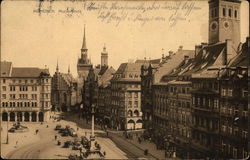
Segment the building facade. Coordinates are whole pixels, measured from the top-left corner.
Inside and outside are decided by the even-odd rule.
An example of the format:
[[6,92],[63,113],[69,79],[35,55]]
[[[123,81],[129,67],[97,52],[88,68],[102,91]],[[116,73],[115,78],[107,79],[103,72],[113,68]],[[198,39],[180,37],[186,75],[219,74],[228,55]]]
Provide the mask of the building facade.
[[52,78],[52,86],[51,99],[52,109],[58,111],[70,111],[74,109],[77,102],[76,100],[77,96],[77,84],[75,80],[70,72],[70,69],[68,69],[68,73],[60,73],[58,63],[57,66],[56,71],[54,74]]
[[111,118],[110,123],[111,121],[111,127],[116,129],[119,130],[130,130],[141,129],[142,127],[142,123],[141,100],[141,88],[140,71],[142,63],[122,63],[118,69],[114,74],[111,80]]
[[247,72],[249,64],[249,37],[246,42],[242,47],[242,52],[238,53],[237,57],[226,67],[222,69],[219,79],[220,89],[220,119],[219,123],[220,127],[220,157],[227,159],[231,158],[236,159],[245,159],[248,155],[248,141],[249,133],[248,131],[249,127],[248,123],[249,119],[248,100],[248,87],[247,89],[248,74]]
[[48,121],[50,117],[51,103],[51,77],[48,69],[30,68],[17,67],[13,67],[11,62],[1,62],[1,79],[0,77],[1,83],[1,121],[16,121],[35,122],[39,122]]

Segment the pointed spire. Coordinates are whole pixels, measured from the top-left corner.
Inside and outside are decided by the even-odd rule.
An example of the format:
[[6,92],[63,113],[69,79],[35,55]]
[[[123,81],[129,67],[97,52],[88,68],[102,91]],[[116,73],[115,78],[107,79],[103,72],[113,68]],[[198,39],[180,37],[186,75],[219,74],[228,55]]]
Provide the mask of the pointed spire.
[[83,43],[82,48],[83,50],[87,49],[86,45],[86,41],[85,28],[85,24],[84,26],[84,30]]
[[56,72],[59,72],[58,60],[57,58],[57,63]]

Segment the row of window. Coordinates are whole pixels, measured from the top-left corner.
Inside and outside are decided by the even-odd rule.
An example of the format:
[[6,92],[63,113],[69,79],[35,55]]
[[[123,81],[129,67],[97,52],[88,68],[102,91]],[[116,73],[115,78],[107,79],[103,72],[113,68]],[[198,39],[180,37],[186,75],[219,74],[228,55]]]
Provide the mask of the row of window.
[[[29,98],[28,94],[19,94],[19,99],[28,99]],[[10,99],[18,99],[17,95],[15,94],[10,94]],[[37,99],[37,94],[31,94],[31,99]],[[7,99],[7,98],[6,94],[2,94],[2,99]]]
[[242,159],[248,157],[248,153],[247,149],[244,150],[243,148],[240,152],[240,149],[238,149],[230,144],[228,144],[224,142],[222,142],[222,148],[221,148],[223,153],[226,154],[230,155],[233,157],[231,158],[238,159],[239,159],[240,156]]
[[37,102],[2,102],[2,107],[38,107],[37,104]]
[[[14,79],[13,78],[12,83],[24,83],[22,82],[27,83],[39,83],[40,82],[39,79],[35,80],[31,79],[32,80],[23,80],[19,79],[19,80]],[[46,83],[50,82],[49,81],[49,79],[41,79],[41,82]],[[5,83],[6,83],[6,79],[3,79],[2,82]]]
[[128,88],[140,88],[140,85],[138,84],[126,84],[112,83],[112,84],[111,88],[114,89]]
[[133,98],[138,98],[139,94],[139,92],[127,92],[126,97],[127,95],[129,99],[130,98],[135,97]]
[[[30,87],[26,86],[19,86],[19,92],[20,91],[28,91],[28,88]],[[16,89],[18,86],[9,86],[9,91],[16,91]],[[33,91],[37,91],[37,86],[31,86],[31,90]],[[7,87],[6,86],[2,86],[2,91],[7,91]]]
[[219,87],[218,84],[218,82],[213,82],[215,83],[211,82],[194,82],[193,84],[193,88],[196,89],[203,89],[216,90],[217,91]]
[[[219,100],[217,99],[211,99],[203,97],[204,98],[198,97],[193,97],[193,103],[192,101],[193,105],[194,105],[198,107],[202,107],[209,108],[213,107],[214,109],[218,109],[219,107]],[[213,102],[213,106],[212,104]]]
[[[222,16],[225,17],[236,18],[237,20],[238,16],[238,10],[237,9],[233,10],[232,8],[227,8],[223,7],[222,10]],[[218,8],[212,8],[210,14],[211,12],[211,17],[213,18],[218,17]]]
[[231,128],[233,127],[231,126],[222,125],[222,132],[229,134],[229,135],[240,136],[243,138],[249,138],[247,136],[248,132],[246,131],[242,131],[240,135],[240,133],[238,127]]

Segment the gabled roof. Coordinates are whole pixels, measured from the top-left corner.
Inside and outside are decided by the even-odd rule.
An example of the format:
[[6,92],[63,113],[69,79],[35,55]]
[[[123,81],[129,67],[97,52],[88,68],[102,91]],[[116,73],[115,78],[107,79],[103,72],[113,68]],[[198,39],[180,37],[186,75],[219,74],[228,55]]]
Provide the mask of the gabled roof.
[[106,71],[108,68],[108,66],[102,66],[98,74],[99,75],[103,75]]
[[243,44],[241,49],[235,58],[234,58],[229,62],[228,66],[231,67],[247,66],[249,66],[249,56],[247,42]]
[[71,83],[75,82],[75,80],[72,75],[73,74],[67,73],[61,73],[62,77],[69,86],[70,86]]
[[0,70],[1,74],[0,75],[2,77],[9,77],[11,73],[12,63],[13,62],[1,61]]
[[111,78],[113,77],[113,73],[115,73],[115,69],[112,67],[109,68],[108,67],[105,71],[100,77],[98,81],[99,86],[105,87],[109,85],[110,83]]
[[[122,63],[119,67],[117,71],[115,73],[112,79],[113,82],[113,80],[124,81],[140,81],[141,67],[144,64],[142,63]],[[128,76],[128,75],[132,75],[133,77]],[[137,78],[135,78],[135,75],[137,75]]]
[[195,50],[185,50],[181,49],[183,50],[178,50],[177,52],[170,56],[166,57],[166,60],[159,65],[161,66],[157,68],[157,70],[154,75],[154,83],[159,83],[163,76],[168,75],[174,68],[178,67],[183,60],[185,55],[186,56],[193,57],[195,52],[193,51]]
[[[222,56],[225,51],[226,47],[226,43],[219,43],[221,42],[212,45],[209,45],[200,50],[200,51],[194,59],[194,61],[193,63],[183,75],[184,76],[190,76],[198,78],[199,77],[205,76],[204,79],[206,76],[207,74],[208,78],[212,76],[214,71],[209,70],[208,72],[207,68],[213,66],[217,66],[219,67],[223,65],[223,58]],[[203,72],[205,73],[202,73]]]
[[49,70],[47,69],[32,68],[28,67],[30,68],[26,67],[28,68],[24,67],[13,67],[12,70],[11,77],[38,77],[42,74],[40,73],[49,74]]

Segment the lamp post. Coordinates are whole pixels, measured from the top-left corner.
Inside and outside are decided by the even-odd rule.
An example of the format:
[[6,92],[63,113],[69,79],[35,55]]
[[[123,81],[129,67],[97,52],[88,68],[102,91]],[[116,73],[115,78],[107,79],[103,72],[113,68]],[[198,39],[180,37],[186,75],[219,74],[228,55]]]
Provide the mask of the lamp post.
[[[9,119],[7,119],[7,133],[6,140],[6,144],[10,144],[9,143],[8,130]],[[9,117],[8,116],[8,118],[9,118]]]
[[95,140],[94,129],[94,117],[95,109],[95,105],[92,105],[91,108],[92,122],[91,132],[90,141],[91,141],[90,145],[90,149],[92,152],[95,148],[94,144]]

